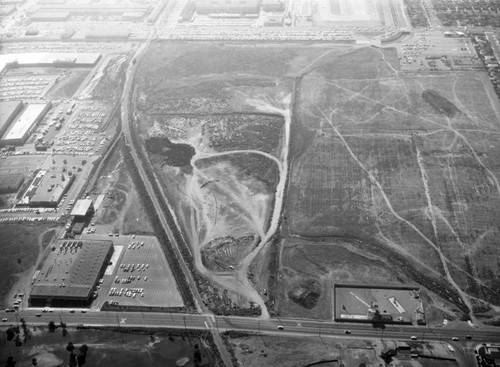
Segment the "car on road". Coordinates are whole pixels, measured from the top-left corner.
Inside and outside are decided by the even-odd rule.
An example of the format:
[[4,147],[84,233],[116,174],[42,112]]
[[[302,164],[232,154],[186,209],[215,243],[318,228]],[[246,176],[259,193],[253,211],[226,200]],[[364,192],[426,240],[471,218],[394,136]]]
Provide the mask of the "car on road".
[[70,313],[75,313],[75,310],[70,310]]
[[470,339],[468,340],[472,339],[472,335],[468,334],[466,335],[466,339]]
[[9,320],[6,318],[2,318],[2,322],[6,322]]
[[36,316],[36,317],[40,317],[43,315],[41,313],[37,313]]
[[86,310],[81,310],[81,313],[86,313]]
[[282,330],[285,328],[281,325],[278,325],[277,328],[278,330]]
[[349,330],[344,330],[344,334],[351,334],[351,331]]
[[417,340],[417,337],[415,336],[411,336],[410,339],[413,340]]
[[452,337],[452,341],[459,341],[459,338],[457,337]]

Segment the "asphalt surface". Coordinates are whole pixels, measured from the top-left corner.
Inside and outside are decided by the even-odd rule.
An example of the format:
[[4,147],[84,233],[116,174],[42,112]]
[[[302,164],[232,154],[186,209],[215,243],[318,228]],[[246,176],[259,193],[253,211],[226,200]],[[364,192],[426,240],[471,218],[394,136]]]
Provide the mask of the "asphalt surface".
[[[411,340],[412,335],[420,341],[446,341],[451,342],[454,336],[460,339],[456,344],[464,346],[471,341],[466,339],[467,334],[472,336],[472,341],[476,344],[485,342],[490,343],[500,343],[500,330],[495,329],[483,330],[472,329],[468,330],[450,328],[446,327],[438,328],[388,325],[383,329],[374,327],[370,324],[338,323],[330,321],[321,321],[302,319],[291,319],[285,318],[266,320],[244,317],[203,315],[199,314],[142,312],[110,312],[88,311],[83,313],[77,308],[73,314],[68,310],[54,310],[54,312],[43,312],[39,309],[29,309],[1,315],[9,320],[2,325],[15,325],[22,317],[30,325],[47,325],[49,321],[64,322],[69,326],[93,326],[155,328],[162,328],[207,330],[216,329],[220,332],[232,330],[276,335],[280,334],[331,337],[362,338]],[[350,330],[350,334],[345,334],[346,330]]]

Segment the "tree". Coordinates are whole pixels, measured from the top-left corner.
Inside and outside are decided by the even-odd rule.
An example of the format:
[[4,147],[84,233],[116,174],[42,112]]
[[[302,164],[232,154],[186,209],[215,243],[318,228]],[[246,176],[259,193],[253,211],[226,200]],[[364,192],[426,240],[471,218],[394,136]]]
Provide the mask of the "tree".
[[7,358],[6,365],[4,366],[9,367],[15,367],[16,363],[16,361],[15,361],[13,356],[10,356]]
[[71,352],[70,355],[68,366],[71,367],[76,367],[77,365],[77,361],[76,356],[75,354]]
[[84,353],[87,353],[88,349],[88,346],[85,344],[84,344],[80,347],[80,351]]
[[48,325],[49,329],[50,332],[54,332],[56,329],[57,328],[54,322],[55,321],[50,321]]
[[38,365],[37,360],[38,359],[34,358],[32,360],[32,365],[36,367]]
[[7,341],[9,341],[13,340],[16,334],[14,328],[11,327],[6,330],[7,337]]
[[72,353],[72,352],[75,348],[72,342],[68,342],[67,347],[66,345],[66,350],[71,353]]

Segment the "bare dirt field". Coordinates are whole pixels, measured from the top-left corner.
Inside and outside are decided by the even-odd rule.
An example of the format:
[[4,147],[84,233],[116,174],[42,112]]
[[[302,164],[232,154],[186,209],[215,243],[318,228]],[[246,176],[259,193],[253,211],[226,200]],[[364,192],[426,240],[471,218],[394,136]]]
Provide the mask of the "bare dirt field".
[[[287,203],[288,233],[308,237],[349,237],[364,242],[375,241],[390,249],[406,256],[414,264],[432,269],[429,275],[438,279],[446,279],[449,288],[457,292],[464,303],[471,306],[470,296],[482,298],[494,304],[500,304],[498,264],[486,261],[486,256],[498,256],[498,246],[493,245],[498,230],[500,188],[497,177],[499,152],[496,136],[500,133],[498,102],[491,97],[490,85],[481,73],[429,74],[407,76],[399,70],[393,50],[366,48],[331,59],[331,64],[316,69],[303,76],[300,86],[292,145],[295,149]],[[421,283],[417,274],[410,277]],[[374,61],[367,65],[360,59]]]
[[[265,300],[262,295],[265,282],[252,278],[259,289],[253,289],[248,280],[248,269],[253,260],[268,261],[258,255],[281,225],[282,240],[280,263],[271,259],[264,276],[274,279],[268,286],[278,292],[277,309],[289,315],[306,315],[331,318],[331,297],[328,284],[356,273],[356,281],[379,279],[399,283],[416,282],[440,295],[439,304],[454,303],[442,308],[463,316],[479,304],[476,297],[487,301],[480,306],[500,305],[498,265],[489,260],[499,255],[495,240],[498,234],[500,187],[497,176],[500,150],[498,144],[500,109],[485,75],[477,71],[438,73],[405,74],[400,68],[396,50],[367,47],[283,46],[195,45],[154,44],[141,65],[135,95],[136,119],[150,157],[184,233],[189,240],[197,269],[214,283],[235,292],[245,293],[262,308]],[[345,252],[346,266],[367,247],[370,262],[375,253],[379,263],[360,272],[350,269],[341,275],[327,256],[314,254],[307,244],[317,240],[335,243],[337,237],[348,239],[349,245],[338,251]],[[300,236],[304,242],[295,247],[304,254],[296,262],[285,259],[292,246],[290,236]],[[309,256],[317,256],[313,275],[294,273]],[[277,266],[283,279],[277,283]],[[245,158],[258,157],[256,163]]]
[[413,351],[418,354],[420,358],[412,358],[411,364],[407,364],[409,356],[397,356],[393,359],[396,366],[435,367],[451,367],[466,366],[460,355],[456,355],[447,348],[448,343],[428,342],[404,342],[385,339],[360,339],[317,337],[272,336],[232,332],[227,332],[223,336],[233,355],[234,360],[241,366],[255,367],[262,366],[275,366],[279,367],[292,366],[309,366],[313,364],[319,366],[382,366],[387,364],[380,356],[382,351],[386,348],[393,349],[410,346]]
[[136,92],[136,116],[150,159],[163,183],[165,191],[192,249],[196,265],[202,274],[228,290],[227,294],[245,294],[262,308],[262,301],[249,285],[246,270],[252,259],[276,229],[281,209],[282,195],[286,178],[290,94],[292,89],[291,77],[327,51],[321,49],[299,50],[292,47],[279,48],[268,46],[249,47],[243,46],[201,45],[189,46],[154,44],[140,67],[139,87]]
[[96,200],[99,195],[105,195],[94,217],[94,221],[101,232],[117,232],[125,234],[153,234],[152,228],[140,199],[135,189],[134,185],[125,165],[121,151],[122,145],[118,145],[115,149],[102,171],[93,189],[93,199]]

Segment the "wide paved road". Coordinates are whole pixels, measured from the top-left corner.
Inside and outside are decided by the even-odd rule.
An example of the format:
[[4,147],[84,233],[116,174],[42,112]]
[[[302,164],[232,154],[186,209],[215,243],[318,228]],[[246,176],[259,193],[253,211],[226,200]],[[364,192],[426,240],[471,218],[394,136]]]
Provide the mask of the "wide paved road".
[[[450,341],[452,337],[458,337],[461,342],[466,342],[465,335],[469,334],[473,336],[473,343],[489,342],[494,343],[500,343],[500,330],[493,328],[489,330],[459,330],[445,327],[437,328],[387,325],[385,329],[378,328],[365,324],[352,324],[300,319],[288,319],[284,318],[268,320],[262,320],[253,318],[174,313],[134,312],[100,312],[88,311],[82,314],[79,309],[74,312],[56,310],[52,313],[42,313],[41,318],[35,315],[41,311],[33,310],[26,310],[13,313],[5,313],[1,316],[10,319],[4,325],[14,324],[23,317],[28,324],[47,325],[49,321],[59,322],[63,321],[69,326],[76,326],[80,324],[87,326],[141,327],[148,328],[166,328],[207,330],[211,328],[217,328],[220,332],[229,330],[254,332],[259,333],[316,336],[330,337],[335,336],[342,336],[350,338],[366,338],[408,340],[415,335],[419,340]],[[346,329],[351,331],[350,335],[344,334]],[[283,330],[278,329],[278,326],[283,326]]]

